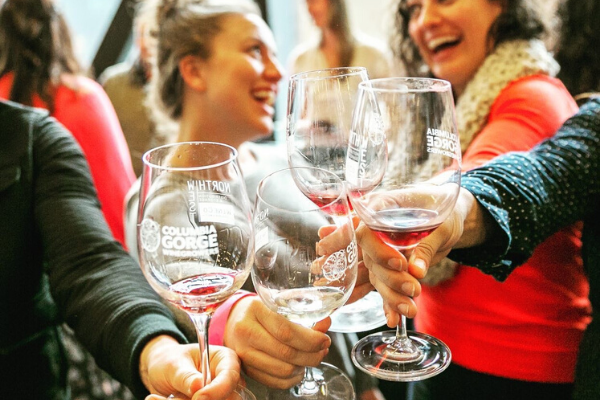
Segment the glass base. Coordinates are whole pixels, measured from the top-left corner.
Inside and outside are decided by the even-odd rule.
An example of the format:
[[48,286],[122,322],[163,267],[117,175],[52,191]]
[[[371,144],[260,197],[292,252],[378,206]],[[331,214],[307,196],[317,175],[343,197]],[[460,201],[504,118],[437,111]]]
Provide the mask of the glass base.
[[352,351],[352,359],[355,365],[361,370],[380,379],[391,381],[400,381],[405,382],[423,380],[434,376],[445,370],[451,362],[451,352],[447,345],[440,340],[424,333],[409,331],[407,335],[418,350],[418,354],[398,352],[389,345],[396,340],[396,331],[387,331],[370,335],[357,342]]
[[311,368],[314,380],[311,382],[304,382],[287,390],[281,390],[269,388],[266,399],[269,400],[292,400],[296,399],[317,400],[355,400],[355,394],[353,386],[350,380],[341,370],[334,366],[326,363],[322,363],[317,367]]
[[332,324],[328,331],[346,333],[362,332],[372,330],[384,325],[387,322],[383,308],[383,300],[380,294],[376,291],[371,291],[367,295],[353,303],[345,305],[334,312],[331,316]]

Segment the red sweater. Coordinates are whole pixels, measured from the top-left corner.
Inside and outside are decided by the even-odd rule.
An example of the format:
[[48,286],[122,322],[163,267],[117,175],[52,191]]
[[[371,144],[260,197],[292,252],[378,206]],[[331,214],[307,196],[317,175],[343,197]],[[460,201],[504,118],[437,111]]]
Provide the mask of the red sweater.
[[[583,332],[590,321],[591,305],[588,298],[589,285],[583,270],[581,256],[580,230],[574,226],[560,231],[541,244],[527,263],[519,267],[502,283],[474,268],[459,265],[455,278],[434,287],[424,287],[421,295],[416,299],[419,309],[415,322],[418,330],[429,333],[442,340],[451,348],[454,363],[472,370],[513,379],[541,382],[573,382],[578,349]],[[527,150],[539,142],[553,135],[563,122],[578,109],[567,91],[558,80],[543,76],[535,76],[519,80],[506,87],[493,104],[487,125],[472,142],[463,158],[464,170],[471,169],[502,153]]]
[[[75,77],[73,83],[79,90],[74,90],[64,85],[59,86],[56,92],[53,116],[70,131],[81,147],[87,159],[105,218],[115,238],[124,245],[124,228],[123,215],[125,195],[135,180],[135,176],[126,142],[113,106],[101,86],[94,81],[84,77]],[[8,99],[12,85],[13,75],[9,73],[0,78],[0,98]],[[47,108],[46,104],[36,95],[33,102],[35,107]]]

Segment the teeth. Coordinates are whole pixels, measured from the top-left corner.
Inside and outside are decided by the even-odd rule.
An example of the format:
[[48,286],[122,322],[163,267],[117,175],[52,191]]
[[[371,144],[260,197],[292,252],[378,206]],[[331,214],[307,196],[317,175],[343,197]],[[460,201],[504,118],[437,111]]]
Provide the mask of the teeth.
[[262,91],[258,91],[254,92],[254,97],[266,103],[271,106],[275,104],[275,93],[272,91],[264,90],[260,90]]
[[454,36],[448,36],[444,37],[441,37],[430,40],[427,44],[428,49],[432,51],[433,51],[443,44],[454,42],[458,40],[458,38]]

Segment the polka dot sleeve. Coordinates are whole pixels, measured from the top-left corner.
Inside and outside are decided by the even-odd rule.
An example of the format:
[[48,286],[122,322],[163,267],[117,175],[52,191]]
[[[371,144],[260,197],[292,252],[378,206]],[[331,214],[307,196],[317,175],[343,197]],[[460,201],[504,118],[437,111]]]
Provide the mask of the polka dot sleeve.
[[536,246],[557,230],[586,217],[594,211],[600,189],[600,98],[590,101],[573,117],[564,124],[553,138],[543,142],[529,152],[514,152],[498,157],[481,167],[463,174],[462,186],[469,190],[488,211],[497,222],[503,233],[497,242],[471,249],[455,250],[449,255],[453,260],[476,267],[500,280],[504,280],[517,266],[525,262],[531,255]]

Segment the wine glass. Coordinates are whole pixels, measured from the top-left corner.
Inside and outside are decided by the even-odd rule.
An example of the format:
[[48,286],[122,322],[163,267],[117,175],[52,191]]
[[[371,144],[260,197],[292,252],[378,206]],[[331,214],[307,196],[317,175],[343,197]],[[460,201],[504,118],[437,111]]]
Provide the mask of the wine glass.
[[[342,67],[304,72],[293,75],[289,80],[287,134],[288,160],[290,167],[310,166],[329,170],[343,180],[345,179],[345,165],[354,105],[358,91],[358,83],[368,80],[367,70],[363,67]],[[346,305],[331,315],[332,323],[330,331],[347,333],[372,330],[385,324],[386,320],[383,310],[383,301],[378,292],[374,291],[351,304]],[[317,202],[326,197],[338,196],[334,193],[313,193],[306,193],[308,197]],[[301,190],[306,187],[300,186]]]
[[[352,131],[349,145],[346,175],[349,187],[349,196],[355,211],[361,219],[383,242],[404,254],[408,258],[415,247],[447,218],[454,206],[459,192],[461,155],[454,114],[454,103],[450,83],[441,80],[422,78],[389,78],[364,82],[359,85],[359,95],[354,113]],[[450,363],[451,353],[448,347],[440,340],[424,333],[406,331],[406,320],[403,315],[396,331],[388,331],[367,336],[358,342],[353,349],[352,358],[358,368],[381,379],[396,381],[413,381],[427,378],[442,372]]]
[[[336,175],[328,171],[311,168],[296,168],[277,171],[264,178],[258,186],[253,219],[255,232],[255,259],[252,276],[255,289],[267,307],[295,323],[308,327],[327,317],[347,301],[355,285],[357,273],[357,245],[344,184]],[[317,367],[307,367],[302,382],[288,390],[269,389],[268,398],[274,400],[299,399],[322,400],[354,400],[354,391],[351,381],[342,371],[331,365],[322,363]],[[296,179],[304,179],[304,184],[311,182],[321,186],[325,180],[327,186],[338,191],[338,195],[317,205],[307,199],[295,184]],[[319,240],[319,230],[323,228],[339,230],[342,244],[339,249],[330,254],[318,254],[316,244]],[[336,210],[336,219],[331,214],[332,208]],[[321,175],[320,179],[312,179]]]
[[[145,277],[153,288],[162,298],[188,314],[196,329],[201,355],[201,370],[205,385],[211,380],[209,364],[208,341],[208,327],[210,319],[216,308],[239,289],[248,277],[252,265],[254,236],[251,218],[251,207],[237,159],[237,150],[225,144],[206,142],[186,142],[162,146],[144,153],[138,219],[138,244],[141,267]],[[242,389],[237,393],[243,397]]]

